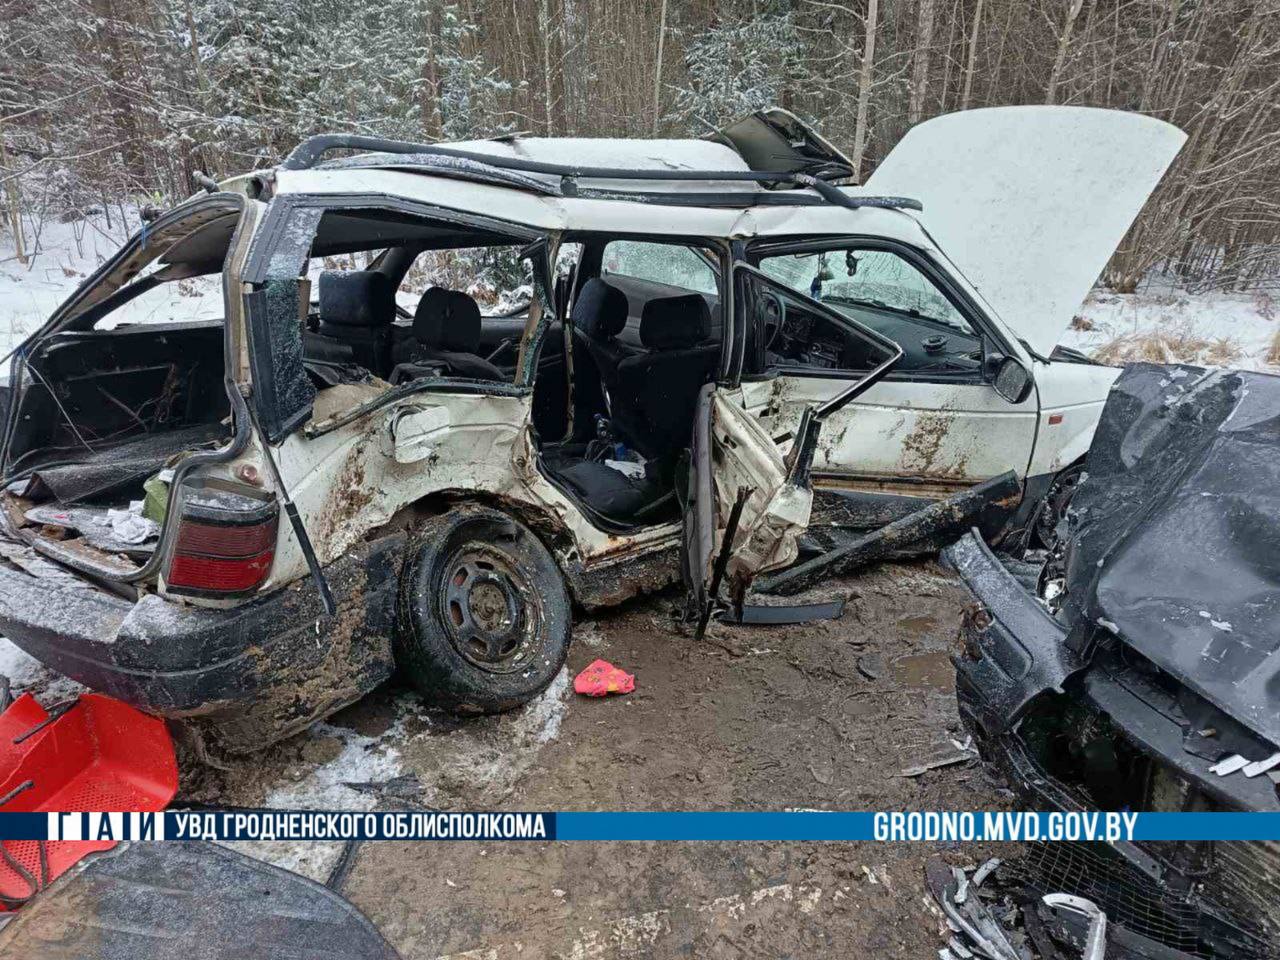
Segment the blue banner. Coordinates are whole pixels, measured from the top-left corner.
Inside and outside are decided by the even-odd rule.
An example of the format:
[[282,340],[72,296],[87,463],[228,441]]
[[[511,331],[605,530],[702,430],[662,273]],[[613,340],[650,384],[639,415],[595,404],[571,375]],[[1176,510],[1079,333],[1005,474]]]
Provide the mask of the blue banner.
[[0,813],[0,840],[283,840],[306,841],[362,840],[601,841],[870,841],[893,842],[986,841],[1067,841],[1102,842],[1176,840],[1280,840],[1280,813],[1192,813],[945,811],[879,812],[558,812],[312,811],[240,810],[232,811],[170,811],[162,813]]

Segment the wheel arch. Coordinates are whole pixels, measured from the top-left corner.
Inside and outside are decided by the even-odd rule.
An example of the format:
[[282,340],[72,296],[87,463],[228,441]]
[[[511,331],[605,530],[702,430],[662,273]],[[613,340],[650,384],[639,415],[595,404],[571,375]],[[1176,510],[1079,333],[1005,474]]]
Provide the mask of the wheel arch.
[[643,551],[604,565],[588,565],[584,563],[578,541],[566,523],[551,509],[484,491],[438,491],[427,495],[397,512],[387,524],[367,536],[371,538],[396,530],[410,529],[427,519],[441,515],[461,506],[472,505],[494,509],[509,515],[530,530],[551,554],[561,572],[574,605],[586,611],[612,607],[638,595],[658,590],[679,580],[679,545]]

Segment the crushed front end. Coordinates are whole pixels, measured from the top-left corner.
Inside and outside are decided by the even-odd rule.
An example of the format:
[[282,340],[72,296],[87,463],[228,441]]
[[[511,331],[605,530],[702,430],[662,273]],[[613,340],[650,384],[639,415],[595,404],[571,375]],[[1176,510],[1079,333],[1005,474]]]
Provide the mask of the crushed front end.
[[[1001,770],[1027,805],[1034,808],[1163,811],[1280,811],[1280,496],[1280,377],[1143,364],[1127,368],[1109,397],[1085,470],[1060,531],[1060,543],[1038,571],[1021,562],[1003,562],[972,532],[945,554],[976,599],[963,618],[956,661],[958,710],[986,759]],[[1173,952],[1148,956],[1276,957],[1280,940],[1280,845],[1269,842],[1130,843],[1096,849],[1046,847],[1026,860],[1035,884],[1093,899],[1130,933]]]

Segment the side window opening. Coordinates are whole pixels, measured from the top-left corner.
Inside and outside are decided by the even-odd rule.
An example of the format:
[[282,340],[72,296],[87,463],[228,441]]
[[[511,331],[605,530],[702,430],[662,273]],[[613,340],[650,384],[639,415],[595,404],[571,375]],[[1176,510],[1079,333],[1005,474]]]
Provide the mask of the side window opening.
[[602,277],[617,276],[645,280],[708,295],[716,295],[718,288],[715,270],[703,255],[690,246],[631,240],[617,240],[606,244],[602,261],[601,273]]
[[197,323],[223,320],[225,312],[221,277],[218,273],[162,280],[164,267],[154,264],[134,282],[150,282],[152,275],[156,275],[157,283],[116,309],[97,319],[93,325],[93,330],[113,330],[124,326]]
[[[898,371],[975,374],[981,369],[982,339],[957,306],[929,276],[907,258],[890,250],[852,246],[763,256],[759,264],[761,272],[788,287],[830,307],[897,342],[904,352],[897,366]],[[830,369],[829,355],[818,348],[811,365]],[[794,350],[795,334],[806,335],[793,328],[790,346],[792,358],[803,365],[811,363]]]
[[886,356],[886,345],[870,338],[854,317],[849,324],[843,324],[829,316],[809,298],[768,277],[743,269],[739,274],[744,308],[749,318],[748,356],[750,369],[762,372],[793,370],[811,374],[819,372],[830,375],[849,373],[864,374],[883,364]]
[[446,377],[512,383],[522,328],[534,291],[528,264],[520,258],[521,243],[416,250],[410,246],[396,249],[407,266],[398,277],[385,254],[360,261],[342,257],[313,257],[308,269],[315,301],[306,323],[304,355],[317,376],[321,363],[341,364],[395,385],[423,377]]
[[261,388],[259,408],[275,405],[262,416],[270,434],[278,437],[308,417],[318,392],[343,384],[364,384],[371,400],[384,390],[420,379],[453,379],[510,386],[534,284],[529,264],[520,254],[533,236],[392,209],[300,207],[292,210],[284,241],[271,254],[257,306],[259,323],[251,329],[255,380]]

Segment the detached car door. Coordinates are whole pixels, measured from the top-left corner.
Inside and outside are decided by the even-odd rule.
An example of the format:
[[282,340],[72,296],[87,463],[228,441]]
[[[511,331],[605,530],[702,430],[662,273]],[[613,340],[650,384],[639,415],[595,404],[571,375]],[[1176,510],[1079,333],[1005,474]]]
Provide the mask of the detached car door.
[[[902,355],[895,344],[871,330],[789,290],[748,265],[734,265],[731,343],[721,381],[703,387],[695,414],[684,525],[684,571],[693,606],[704,623],[723,593],[731,604],[740,604],[752,580],[759,574],[786,567],[798,559],[800,535],[807,529],[812,505],[811,473],[816,449],[822,441],[825,423],[884,377]],[[763,317],[788,315],[822,326],[835,349],[859,358],[863,374],[823,401],[803,408],[793,430],[777,436],[744,403],[739,379],[744,359],[759,346],[760,338],[753,334]]]
[[[829,308],[843,319],[869,327],[896,344],[903,354],[890,375],[830,419],[815,452],[815,482],[887,502],[882,509],[868,503],[868,525],[890,520],[887,503],[910,509],[912,500],[941,497],[1011,470],[1024,477],[1036,440],[1038,399],[1033,389],[1012,400],[994,390],[991,371],[1002,348],[975,309],[924,254],[905,245],[876,239],[828,239],[755,245],[749,255],[762,272],[780,284]],[[868,359],[848,351],[840,353],[823,327],[784,313],[762,318],[762,351],[754,360],[755,378],[746,378],[747,404],[775,434],[792,429],[805,406],[826,401],[863,377]]]

